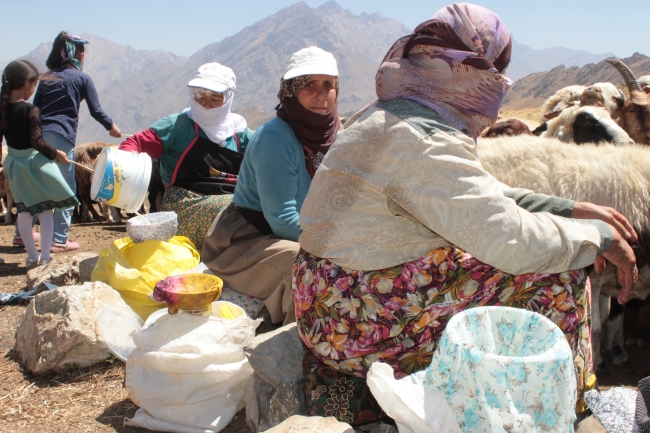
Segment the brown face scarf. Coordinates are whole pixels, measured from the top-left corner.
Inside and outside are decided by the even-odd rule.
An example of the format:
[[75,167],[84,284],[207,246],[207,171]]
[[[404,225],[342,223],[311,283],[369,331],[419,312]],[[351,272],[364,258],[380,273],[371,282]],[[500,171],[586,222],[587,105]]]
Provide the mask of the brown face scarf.
[[[287,80],[282,80],[279,95],[280,103],[276,108],[277,116],[289,124],[292,128],[303,149],[308,174],[313,177],[327,151],[336,138],[337,133],[342,126],[338,112],[338,102],[335,103],[333,109],[327,114],[320,114],[312,112],[301,105],[296,96],[311,79],[311,76],[302,76]],[[336,82],[336,88],[337,96],[339,90],[337,77]]]

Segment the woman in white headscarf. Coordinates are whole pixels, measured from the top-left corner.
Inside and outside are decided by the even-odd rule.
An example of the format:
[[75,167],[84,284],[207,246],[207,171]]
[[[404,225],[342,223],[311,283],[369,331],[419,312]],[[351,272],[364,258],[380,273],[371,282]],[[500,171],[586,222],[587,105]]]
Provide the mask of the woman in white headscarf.
[[231,202],[245,148],[253,134],[243,117],[230,112],[236,86],[236,77],[231,69],[217,63],[209,63],[201,66],[194,77],[188,84],[191,105],[181,113],[173,114],[157,121],[150,128],[127,139],[118,147],[122,150],[148,153],[153,159],[159,159],[161,177],[165,187],[162,209],[177,212],[179,225],[177,234],[188,237],[200,251],[206,232],[217,214]]

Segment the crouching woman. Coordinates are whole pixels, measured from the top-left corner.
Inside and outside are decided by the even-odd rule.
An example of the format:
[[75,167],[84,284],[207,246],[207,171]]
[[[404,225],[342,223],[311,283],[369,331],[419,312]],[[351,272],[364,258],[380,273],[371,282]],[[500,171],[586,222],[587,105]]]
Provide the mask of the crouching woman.
[[178,235],[188,237],[200,251],[206,233],[216,215],[230,204],[237,180],[245,149],[253,132],[247,126],[246,120],[241,116],[230,112],[236,87],[236,77],[231,69],[217,63],[209,63],[201,66],[194,77],[188,84],[191,105],[182,112],[165,117],[154,123],[150,128],[127,139],[120,145],[119,150],[146,152],[154,159],[159,158],[160,172],[165,188],[162,204],[162,211],[175,211],[178,216]]
[[[477,155],[476,136],[497,119],[499,106],[512,82],[502,74],[510,59],[511,37],[498,16],[483,8],[463,3],[445,8],[392,46],[376,74],[377,103],[352,116],[324,159],[302,206],[300,250],[293,271],[293,290],[299,334],[306,347],[303,369],[307,404],[311,415],[334,416],[353,424],[371,421],[379,412],[364,383],[369,367],[377,361],[391,366],[397,379],[426,368],[449,319],[458,312],[478,306],[502,305],[530,310],[548,317],[564,332],[574,357],[579,398],[593,378],[589,329],[590,287],[585,268],[603,256],[618,266],[624,290],[620,301],[627,301],[636,276],[635,256],[626,240],[637,238],[628,221],[612,209],[510,189],[485,172]],[[328,400],[328,389],[344,390]]]
[[289,323],[295,321],[293,301],[291,291],[291,270],[299,249],[297,241],[300,234],[299,213],[315,172],[341,126],[337,108],[338,84],[338,73],[336,61],[332,55],[316,47],[309,47],[295,53],[281,80],[277,117],[260,127],[251,140],[244,159],[232,204],[219,215],[206,236],[202,253],[203,262],[231,288],[240,293],[265,299],[265,304],[274,323]]

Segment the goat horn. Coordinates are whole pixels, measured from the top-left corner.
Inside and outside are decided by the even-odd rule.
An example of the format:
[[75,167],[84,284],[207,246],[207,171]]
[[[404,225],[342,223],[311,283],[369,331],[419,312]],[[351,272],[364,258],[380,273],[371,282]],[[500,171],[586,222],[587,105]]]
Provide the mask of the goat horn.
[[613,66],[622,76],[629,91],[641,91],[641,88],[639,84],[637,79],[633,73],[625,63],[618,59],[611,58],[606,60],[609,64]]

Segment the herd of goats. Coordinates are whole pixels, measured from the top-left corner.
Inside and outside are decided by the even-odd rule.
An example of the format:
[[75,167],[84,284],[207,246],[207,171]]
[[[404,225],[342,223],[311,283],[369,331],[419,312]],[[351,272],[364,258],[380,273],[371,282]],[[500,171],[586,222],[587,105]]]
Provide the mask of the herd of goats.
[[[543,123],[532,132],[522,121],[511,119],[498,122],[482,134],[478,141],[479,157],[484,168],[502,182],[512,187],[525,188],[536,192],[615,208],[628,218],[639,235],[639,241],[633,246],[639,269],[639,278],[631,297],[643,301],[634,333],[626,343],[643,345],[650,325],[650,76],[638,79],[624,63],[616,59],[608,59],[609,63],[620,73],[629,93],[629,98],[612,83],[597,83],[587,87],[575,85],[563,88],[547,99],[541,109]],[[599,375],[607,372],[601,353],[601,338],[604,350],[611,355],[615,367],[630,367],[623,336],[623,308],[611,299],[620,293],[615,269],[610,265],[601,276],[592,272],[592,333],[594,361]],[[78,193],[84,219],[100,218],[90,199],[91,171],[76,168]],[[75,148],[75,161],[91,168],[106,143],[88,143]],[[155,163],[149,194],[150,212],[158,209],[164,188]],[[118,210],[103,207],[106,221],[121,221],[122,217]],[[5,223],[11,223],[11,204],[7,204]],[[0,196],[5,195],[4,186],[0,182]]]

